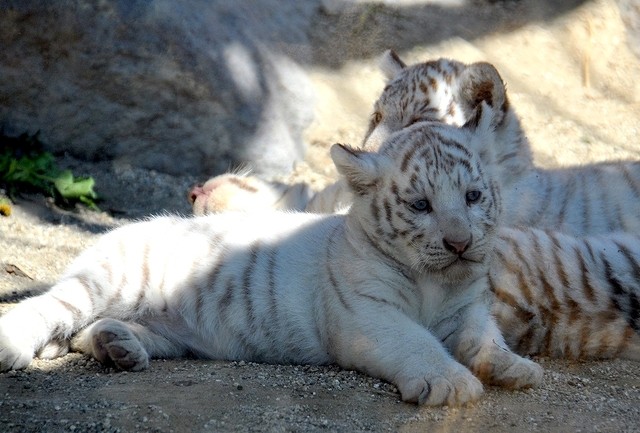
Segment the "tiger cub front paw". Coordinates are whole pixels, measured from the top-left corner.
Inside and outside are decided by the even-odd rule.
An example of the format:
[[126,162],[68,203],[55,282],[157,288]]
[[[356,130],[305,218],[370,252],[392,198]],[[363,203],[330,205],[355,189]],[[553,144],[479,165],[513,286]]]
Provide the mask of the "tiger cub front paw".
[[33,361],[33,351],[29,349],[14,344],[7,339],[2,335],[0,335],[0,372],[10,370],[16,370],[25,368]]
[[403,401],[410,402],[432,406],[445,405],[455,406],[464,404],[478,399],[483,394],[483,385],[473,374],[464,368],[456,368],[449,372],[441,374],[437,373],[429,373],[422,376],[413,377],[400,378],[395,382],[401,394]]
[[15,370],[26,368],[32,361],[34,356],[34,350],[24,339],[17,336],[9,331],[6,326],[0,325],[0,371]]

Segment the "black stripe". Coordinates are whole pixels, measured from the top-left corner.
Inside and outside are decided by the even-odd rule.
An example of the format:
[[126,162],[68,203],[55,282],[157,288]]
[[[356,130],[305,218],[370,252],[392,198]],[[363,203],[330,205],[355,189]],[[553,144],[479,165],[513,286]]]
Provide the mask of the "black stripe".
[[278,314],[278,306],[276,290],[277,289],[276,282],[277,252],[274,248],[269,251],[268,262],[267,279],[268,289],[269,311],[268,317],[271,325],[264,326],[267,329],[275,329],[279,323]]
[[[583,207],[582,213],[583,217],[583,224],[582,231],[586,233],[591,232],[591,203],[590,194],[586,193],[582,195],[583,201],[582,199]],[[593,188],[594,186],[586,184],[587,180],[586,181],[586,176],[583,176],[583,180],[582,185],[585,192]]]
[[252,297],[251,284],[251,278],[256,265],[260,247],[258,241],[250,246],[250,251],[249,262],[245,268],[242,278],[242,291],[245,303],[245,309],[247,321],[247,326],[250,330],[251,334],[254,334],[256,330],[256,326],[255,322],[256,320]]
[[560,281],[564,288],[570,288],[570,283],[565,268],[566,267],[561,258],[560,251],[564,250],[564,249],[554,232],[548,231],[547,230],[546,234],[552,241],[554,247],[553,250],[554,261],[553,262],[557,271]]
[[556,296],[554,288],[550,283],[545,274],[545,270],[542,266],[541,260],[544,256],[543,251],[536,233],[533,237],[533,247],[536,257],[540,259],[537,268],[538,274],[545,296],[551,303],[551,309],[553,314],[557,316],[560,312],[560,303]]
[[358,292],[356,290],[356,294],[361,297],[368,299],[374,302],[386,305],[391,306],[401,311],[402,311],[402,307],[398,304],[382,298],[367,294]]
[[[605,276],[612,290],[610,295],[610,299],[614,307],[625,315],[625,319],[631,328],[638,332],[640,331],[640,302],[637,295],[634,293],[627,293],[621,282],[615,277],[611,263],[607,261],[603,253],[601,253],[601,259],[605,268]],[[625,296],[628,297],[629,311],[627,311],[621,303]]]
[[585,258],[583,255],[581,250],[576,246],[574,246],[573,250],[578,260],[580,268],[581,280],[582,286],[582,290],[586,298],[593,304],[596,300],[595,290],[590,281],[589,276],[589,272]]
[[511,307],[511,312],[522,322],[528,324],[536,315],[535,313],[529,310],[528,306],[520,304],[513,295],[497,286],[493,279],[489,274],[489,283],[490,289],[495,295],[497,300],[510,307]]
[[211,293],[215,292],[219,276],[225,263],[226,258],[224,254],[222,254],[216,258],[216,263],[212,270],[205,276],[204,281],[196,286],[196,323],[200,324],[203,317],[204,301],[205,293]]
[[222,296],[219,301],[218,307],[219,315],[222,321],[226,319],[227,311],[234,297],[235,287],[234,280],[234,276],[229,276],[226,282],[225,290]]
[[575,195],[576,183],[576,177],[569,177],[569,183],[565,185],[564,192],[564,196],[561,202],[561,206],[558,215],[558,221],[562,226],[566,221],[566,214],[570,203],[572,203],[572,199]]
[[[510,272],[518,276],[521,284],[520,285],[521,290],[525,299],[529,304],[533,304],[534,298],[530,288],[530,284],[526,283],[525,274],[522,273],[523,269],[527,276],[532,276],[533,274],[532,270],[529,265],[529,260],[526,259],[520,249],[520,245],[512,239],[500,236],[500,239],[511,245],[514,252],[518,263],[518,267],[509,262],[501,252],[496,251],[496,253],[507,266],[506,267]],[[534,236],[533,231],[529,235]]]
[[[636,281],[640,281],[640,265],[638,262],[638,257],[634,256],[634,254],[624,245],[617,241],[613,241],[621,254],[623,254],[626,259],[631,267],[633,272],[634,278]],[[640,243],[640,239],[634,236],[634,241]]]
[[410,277],[410,273],[409,268],[397,260],[392,256],[385,251],[375,242],[373,240],[366,231],[362,230],[364,234],[366,239],[369,243],[385,260],[387,265],[392,269],[401,275],[410,282],[414,282],[413,278]]
[[350,312],[353,312],[352,307],[347,303],[341,290],[332,268],[333,261],[332,256],[332,251],[334,242],[334,238],[339,230],[343,227],[338,224],[332,231],[329,237],[328,243],[326,249],[325,265],[329,281],[340,302],[344,307],[344,308]]
[[551,204],[551,199],[553,192],[553,184],[548,178],[542,177],[542,179],[546,179],[546,186],[544,190],[544,194],[539,201],[542,202],[542,206],[538,210],[536,219],[533,225],[537,227],[546,225],[539,223],[549,214],[548,209]]
[[[640,195],[640,186],[638,185],[638,181],[634,176],[635,172],[633,176],[629,171],[630,169],[629,164],[622,164],[621,167],[624,179],[629,187],[633,192],[633,196],[637,199]],[[638,164],[634,164],[631,168],[635,168]]]

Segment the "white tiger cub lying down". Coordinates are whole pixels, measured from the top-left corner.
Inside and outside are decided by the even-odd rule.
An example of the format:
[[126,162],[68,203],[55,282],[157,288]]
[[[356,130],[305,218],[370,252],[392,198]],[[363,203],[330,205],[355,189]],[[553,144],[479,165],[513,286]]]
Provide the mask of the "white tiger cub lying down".
[[230,213],[194,218],[163,217],[125,226],[105,235],[72,264],[64,277],[44,295],[22,301],[0,319],[0,370],[28,367],[34,355],[54,339],[72,339],[72,347],[126,370],[146,369],[150,357],[176,357],[191,353],[203,358],[284,363],[336,363],[345,368],[353,368],[395,383],[405,401],[434,405],[459,404],[479,398],[483,388],[476,376],[490,384],[519,388],[538,385],[543,375],[540,366],[509,351],[489,311],[488,264],[498,225],[500,201],[490,166],[469,149],[490,143],[493,134],[488,125],[492,111],[485,105],[479,112],[485,113],[462,128],[425,123],[392,136],[378,153],[370,153],[335,144],[331,155],[339,171],[346,176],[356,198],[348,215],[324,215],[285,213]]

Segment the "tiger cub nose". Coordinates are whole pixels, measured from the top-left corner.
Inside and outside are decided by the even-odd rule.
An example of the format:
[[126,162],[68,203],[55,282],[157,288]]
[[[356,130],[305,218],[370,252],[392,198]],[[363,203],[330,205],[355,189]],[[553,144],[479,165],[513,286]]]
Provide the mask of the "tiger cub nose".
[[189,191],[188,195],[188,199],[191,205],[192,204],[193,204],[200,195],[204,194],[204,192],[203,185],[199,184],[197,184]]
[[451,240],[443,237],[443,243],[446,249],[452,253],[460,255],[464,253],[468,248],[471,243],[471,237],[466,240],[459,241],[457,240]]

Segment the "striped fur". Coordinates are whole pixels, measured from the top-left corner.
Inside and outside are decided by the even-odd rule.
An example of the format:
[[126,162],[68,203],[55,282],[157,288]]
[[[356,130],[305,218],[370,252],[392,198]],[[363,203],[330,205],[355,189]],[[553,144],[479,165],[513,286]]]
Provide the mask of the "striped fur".
[[483,62],[466,65],[456,61],[443,59],[421,63],[407,67],[393,53],[386,53],[383,58],[389,81],[374,106],[374,113],[364,141],[365,147],[375,149],[389,134],[420,121],[438,121],[455,125],[462,125],[473,115],[475,107],[483,100],[499,112],[495,119],[496,135],[495,157],[499,167],[498,173],[504,196],[504,224],[513,227],[532,227],[555,230],[579,236],[623,231],[640,234],[640,162],[624,162],[602,163],[559,169],[544,169],[533,165],[530,146],[515,111],[509,102],[503,81],[494,66]]
[[[509,103],[503,83],[495,68],[485,63],[467,65],[451,60],[441,59],[407,67],[397,56],[387,52],[382,65],[390,81],[375,105],[363,147],[374,149],[393,132],[424,121],[435,121],[458,126],[476,113],[472,110],[483,100],[499,111],[494,117],[495,137],[493,151],[498,165],[496,173],[502,184],[504,206],[503,225],[514,227],[503,231],[500,237],[497,259],[492,270],[497,299],[494,310],[502,331],[512,347],[522,354],[545,354],[558,357],[585,358],[623,357],[640,360],[639,329],[629,324],[637,322],[638,310],[633,306],[638,294],[637,286],[640,275],[624,271],[618,276],[619,263],[640,262],[640,253],[635,248],[627,248],[627,254],[622,258],[614,242],[632,245],[640,228],[640,162],[602,163],[563,169],[546,170],[533,166],[529,145],[515,112]],[[315,212],[343,211],[352,198],[344,180],[340,180],[325,190],[315,194],[306,209]],[[598,245],[610,245],[601,249],[599,258],[586,264],[569,258],[576,252],[586,250],[598,234]],[[534,241],[541,245],[554,245],[554,253],[538,254],[536,249],[527,247],[516,248],[518,242],[527,246],[533,245]],[[575,282],[592,280],[600,282],[591,286],[596,294],[592,300]],[[628,303],[610,301],[612,291],[625,289],[630,293]],[[563,275],[567,278],[550,278],[540,271],[533,273],[528,269],[546,269],[550,275]],[[255,195],[268,194],[270,185],[264,182]],[[593,332],[593,323],[597,323],[608,332]],[[569,304],[548,301],[551,294],[553,299],[568,299]],[[209,207],[205,212],[222,211],[223,207]],[[619,287],[611,281],[623,281]],[[513,235],[513,245],[506,242]],[[513,299],[520,299],[514,308]],[[529,333],[516,331],[527,328]]]
[[491,111],[485,104],[477,121],[458,129],[441,123],[417,125],[390,137],[377,154],[338,145],[331,148],[334,161],[356,197],[347,215],[264,212],[225,213],[193,218],[163,217],[125,226],[102,237],[97,244],[80,255],[60,281],[44,294],[21,302],[0,318],[0,370],[27,367],[36,353],[52,341],[72,339],[72,347],[128,371],[147,368],[150,358],[195,355],[203,358],[285,363],[337,363],[346,368],[354,368],[395,383],[405,401],[429,404],[460,404],[480,397],[482,382],[516,388],[539,384],[543,372],[538,365],[509,351],[489,311],[490,295],[487,269],[498,227],[501,202],[489,159],[479,160],[485,145],[492,143]]
[[509,345],[521,354],[540,354],[553,357],[580,358],[606,358],[621,357],[640,360],[640,235],[619,233],[579,238],[553,231],[502,229],[495,248],[495,258],[491,266],[490,284],[497,299],[493,306],[494,313]]

